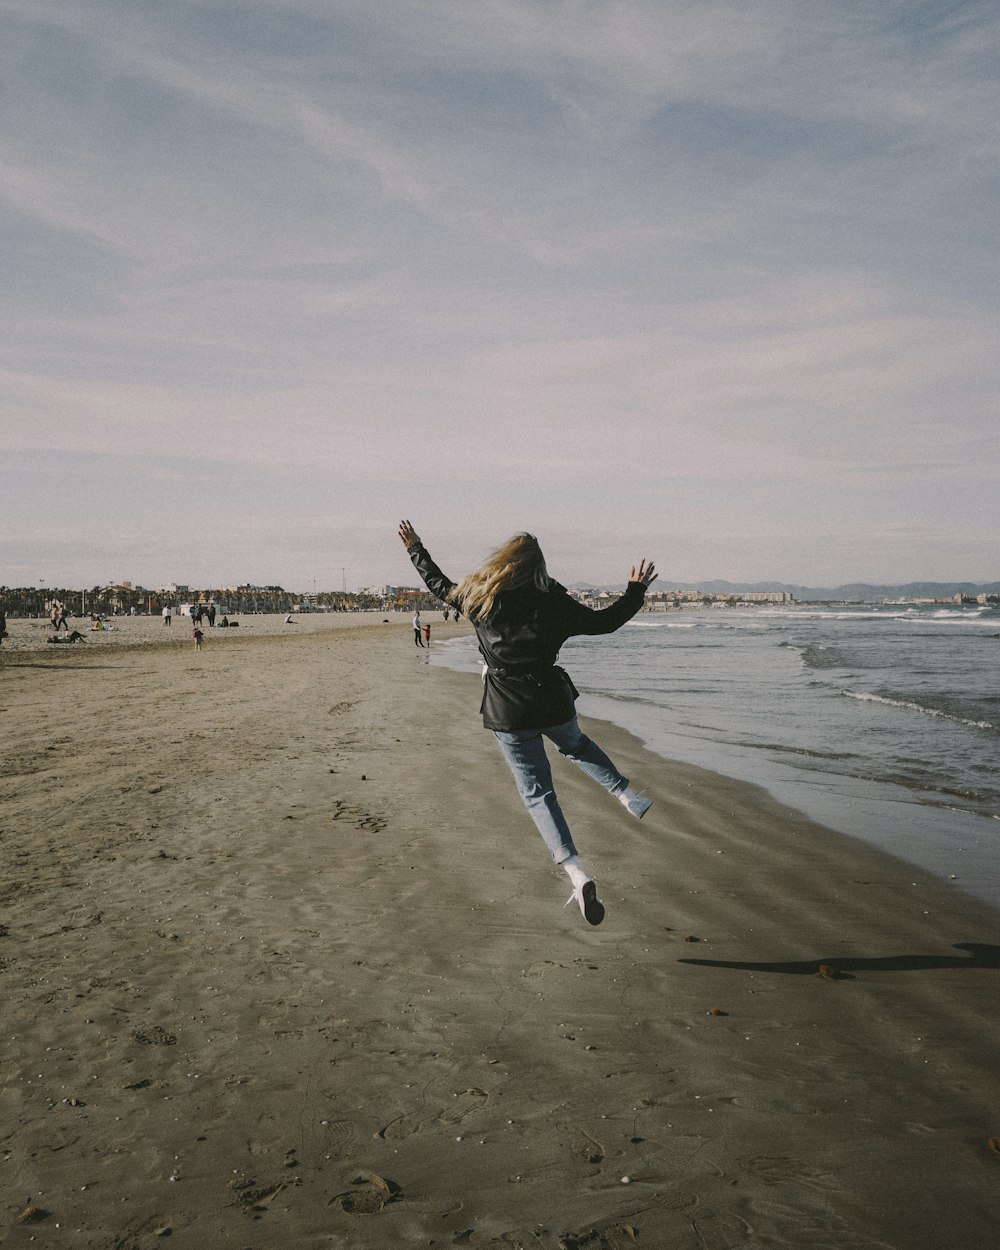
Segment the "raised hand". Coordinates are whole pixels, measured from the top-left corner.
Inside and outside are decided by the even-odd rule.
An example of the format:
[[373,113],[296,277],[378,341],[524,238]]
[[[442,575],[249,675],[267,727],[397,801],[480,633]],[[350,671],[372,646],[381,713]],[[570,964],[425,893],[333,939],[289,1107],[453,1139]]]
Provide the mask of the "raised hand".
[[634,565],[631,567],[629,579],[630,582],[638,582],[647,587],[655,580],[658,575],[655,571],[655,565],[651,562],[647,564],[645,559],[641,559],[637,570]]
[[420,539],[412,525],[407,519],[400,522],[398,533],[401,541],[408,550],[415,545],[420,544]]

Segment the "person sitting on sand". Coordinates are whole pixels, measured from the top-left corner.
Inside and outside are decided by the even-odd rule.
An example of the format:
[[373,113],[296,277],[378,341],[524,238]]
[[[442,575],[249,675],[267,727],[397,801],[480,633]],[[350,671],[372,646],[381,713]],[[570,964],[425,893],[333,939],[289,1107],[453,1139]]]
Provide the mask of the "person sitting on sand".
[[561,646],[570,636],[607,634],[623,626],[643,605],[645,592],[656,576],[653,563],[632,566],[626,592],[606,609],[593,610],[577,602],[549,575],[536,537],[518,533],[457,585],[435,564],[409,521],[403,520],[398,532],[415,568],[433,594],[463,611],[474,626],[484,664],[483,725],[493,731],[514,776],[518,790],[555,863],[562,866],[574,887],[568,903],[576,900],[586,921],[598,926],[606,914],[595,884],[583,866],[555,793],[544,737],[624,805],[633,816],[641,819],[653,802],[635,791],[611,760],[579,727],[574,706],[577,692],[567,673],[555,664]]

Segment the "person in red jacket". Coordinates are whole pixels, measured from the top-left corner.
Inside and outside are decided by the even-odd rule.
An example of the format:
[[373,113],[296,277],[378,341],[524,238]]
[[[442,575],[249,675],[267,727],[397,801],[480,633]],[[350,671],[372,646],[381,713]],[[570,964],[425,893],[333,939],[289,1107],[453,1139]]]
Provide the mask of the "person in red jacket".
[[484,667],[481,711],[485,727],[493,731],[512,771],[521,796],[555,862],[564,868],[574,888],[569,902],[576,900],[585,919],[594,926],[603,922],[605,911],[592,878],[583,866],[555,792],[545,746],[546,738],[640,819],[653,802],[634,790],[605,752],[579,728],[575,711],[577,692],[567,673],[555,663],[561,646],[570,636],[607,634],[620,628],[642,608],[646,590],[656,577],[654,565],[643,560],[631,569],[626,592],[607,608],[595,611],[574,600],[548,573],[537,538],[524,532],[513,537],[457,584],[437,567],[409,520],[399,525],[399,537],[430,592],[468,616],[476,632]]

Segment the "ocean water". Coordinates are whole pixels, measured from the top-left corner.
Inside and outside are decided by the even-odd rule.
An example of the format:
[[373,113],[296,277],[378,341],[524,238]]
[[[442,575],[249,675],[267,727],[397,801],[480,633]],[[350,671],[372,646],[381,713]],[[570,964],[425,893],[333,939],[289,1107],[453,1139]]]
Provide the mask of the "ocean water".
[[[613,721],[637,735],[654,752],[761,785],[777,798],[836,830],[868,841],[1000,907],[1000,610],[991,606],[903,606],[839,607],[794,605],[746,608],[693,608],[641,614],[613,636],[569,640],[560,657],[581,692],[580,712]],[[432,661],[461,669],[479,670],[474,638],[436,644]]]

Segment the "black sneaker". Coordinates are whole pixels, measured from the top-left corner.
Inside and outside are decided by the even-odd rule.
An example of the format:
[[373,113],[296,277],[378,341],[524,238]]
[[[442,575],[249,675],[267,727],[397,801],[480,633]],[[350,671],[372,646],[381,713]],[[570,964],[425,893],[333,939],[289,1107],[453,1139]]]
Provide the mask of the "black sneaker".
[[566,906],[576,900],[584,917],[589,924],[596,926],[602,923],[605,916],[605,908],[597,895],[595,882],[589,879],[574,891],[567,901]]

